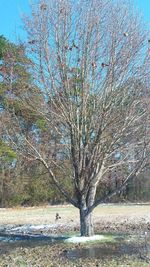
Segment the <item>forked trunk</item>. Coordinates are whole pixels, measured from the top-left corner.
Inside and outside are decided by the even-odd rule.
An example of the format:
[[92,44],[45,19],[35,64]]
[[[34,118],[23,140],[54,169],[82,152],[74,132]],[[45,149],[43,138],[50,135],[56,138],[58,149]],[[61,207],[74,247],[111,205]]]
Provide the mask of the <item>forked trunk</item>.
[[81,209],[80,210],[80,230],[81,236],[92,236],[94,234],[94,230],[92,220],[92,213],[88,213],[88,215],[85,210]]

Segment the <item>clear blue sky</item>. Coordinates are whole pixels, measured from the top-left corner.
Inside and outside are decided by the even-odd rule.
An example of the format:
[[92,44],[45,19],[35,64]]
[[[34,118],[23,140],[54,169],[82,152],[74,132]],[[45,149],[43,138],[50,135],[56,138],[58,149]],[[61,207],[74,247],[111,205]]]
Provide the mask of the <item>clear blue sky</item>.
[[[0,0],[0,35],[2,34],[12,41],[16,41],[17,40],[17,36],[24,37],[25,35],[21,26],[22,22],[21,20],[21,16],[24,12],[25,13],[29,14],[30,10],[29,5],[30,0]],[[134,3],[135,1],[137,7],[143,12],[144,16],[144,20],[148,23],[150,23],[150,0],[134,0]]]
[[0,0],[0,35],[2,35],[2,34],[6,37],[11,40],[16,41],[18,36],[24,37],[24,32],[22,26],[22,21],[21,17],[23,14],[24,13],[29,14],[30,8],[30,4],[29,6],[30,0]]

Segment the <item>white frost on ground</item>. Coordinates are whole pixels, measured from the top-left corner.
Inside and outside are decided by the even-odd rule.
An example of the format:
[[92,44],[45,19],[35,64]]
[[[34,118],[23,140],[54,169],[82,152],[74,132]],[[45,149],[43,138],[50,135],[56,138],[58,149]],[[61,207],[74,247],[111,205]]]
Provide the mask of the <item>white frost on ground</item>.
[[25,233],[37,231],[48,230],[52,228],[57,228],[58,226],[58,224],[44,224],[40,225],[25,225],[14,227],[6,231],[10,232],[8,231],[13,232],[19,232],[17,233],[23,232]]
[[66,238],[66,242],[75,243],[81,243],[93,241],[99,241],[106,238],[105,236],[101,235],[94,235],[89,237],[75,236],[71,237],[67,239]]

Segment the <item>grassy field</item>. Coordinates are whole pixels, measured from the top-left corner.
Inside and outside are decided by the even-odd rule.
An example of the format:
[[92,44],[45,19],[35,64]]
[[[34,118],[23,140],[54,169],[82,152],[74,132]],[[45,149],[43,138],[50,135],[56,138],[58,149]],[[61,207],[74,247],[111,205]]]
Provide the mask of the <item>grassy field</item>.
[[[0,267],[57,267],[61,266],[68,267],[117,267],[115,266],[125,267],[129,266],[134,267],[150,267],[150,252],[143,250],[143,243],[140,248],[138,239],[131,245],[139,248],[137,253],[123,253],[119,255],[104,256],[97,258],[90,257],[70,259],[66,256],[68,252],[78,249],[82,249],[89,248],[89,244],[79,245],[62,243],[46,244],[40,244],[38,243],[33,246],[28,245],[20,246],[12,244],[0,243]],[[95,231],[98,233],[116,233],[120,232],[124,233],[132,233],[136,236],[142,232],[149,231],[150,219],[150,205],[101,205],[95,209],[93,216],[95,227]],[[67,206],[48,206],[24,208],[6,209],[0,209],[0,226],[30,224],[34,224],[38,225],[43,224],[56,224],[55,218],[56,212],[62,217],[57,223],[58,225],[57,234],[61,236],[62,232],[66,234],[72,232],[77,233],[79,230],[79,214],[77,209],[69,205]],[[92,244],[92,246],[106,250],[110,249],[111,250],[115,249],[115,246],[122,246],[123,244],[119,240],[117,244],[110,243],[102,243]],[[150,237],[148,245],[150,248]],[[126,240],[126,245],[128,245],[128,240]]]
[[[31,207],[25,207],[27,208],[22,207],[6,209],[0,209],[0,225],[9,224],[47,224],[55,222],[55,216],[58,211],[61,217],[61,223],[67,224],[66,223],[72,221],[79,222],[79,214],[78,209],[73,207],[69,205],[63,206],[53,206]],[[135,220],[135,218],[138,220],[144,218],[148,220],[150,219],[150,205],[100,205],[94,210],[93,214],[93,218],[95,222],[99,222],[104,219],[109,221],[110,220],[114,220],[118,218],[121,219],[126,219]]]

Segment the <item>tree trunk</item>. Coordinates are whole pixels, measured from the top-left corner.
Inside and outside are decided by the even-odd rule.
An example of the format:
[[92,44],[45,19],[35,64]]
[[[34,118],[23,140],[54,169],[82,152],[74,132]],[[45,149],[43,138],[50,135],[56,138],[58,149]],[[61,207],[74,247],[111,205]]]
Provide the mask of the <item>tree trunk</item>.
[[89,191],[87,195],[86,193],[86,196],[83,194],[80,199],[80,232],[81,236],[90,236],[94,235],[94,229],[92,219],[92,212],[90,212],[88,211],[88,207],[91,207],[93,205],[95,197],[96,190],[96,186],[94,185],[89,188]]
[[88,213],[88,215],[85,209],[84,211],[81,207],[80,212],[80,230],[81,236],[92,236],[94,234],[94,230],[92,220],[92,213]]
[[5,169],[3,165],[2,169],[2,173],[1,184],[1,197],[0,195],[1,200],[0,207],[3,208],[4,206],[4,185],[5,173]]

